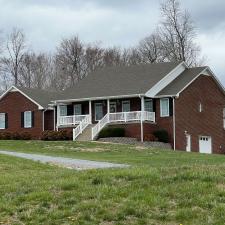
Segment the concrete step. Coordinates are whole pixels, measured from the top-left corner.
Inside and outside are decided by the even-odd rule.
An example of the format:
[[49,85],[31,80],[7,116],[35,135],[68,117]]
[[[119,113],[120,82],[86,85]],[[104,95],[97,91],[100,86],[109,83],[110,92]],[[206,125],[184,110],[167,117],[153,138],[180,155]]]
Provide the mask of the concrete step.
[[76,139],[76,141],[91,141],[92,139],[92,128],[96,125],[94,124],[90,124],[90,126],[89,124],[87,128],[86,126],[86,128]]

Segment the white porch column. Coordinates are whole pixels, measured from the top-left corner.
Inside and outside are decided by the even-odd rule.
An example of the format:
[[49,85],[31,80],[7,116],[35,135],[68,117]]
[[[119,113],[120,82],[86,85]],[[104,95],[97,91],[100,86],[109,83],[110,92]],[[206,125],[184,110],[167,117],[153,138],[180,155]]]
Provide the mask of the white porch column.
[[56,129],[58,132],[59,123],[60,111],[60,107],[58,103],[57,104],[57,114],[56,118],[57,118],[56,125]]
[[144,117],[143,113],[144,114],[143,112],[145,111],[144,99],[144,96],[141,96],[141,142],[145,141],[144,140],[143,124],[143,118],[144,120],[143,115]]
[[91,125],[92,123],[92,107],[91,100],[89,100],[89,110],[90,120]]
[[110,113],[110,99],[107,99],[107,113]]

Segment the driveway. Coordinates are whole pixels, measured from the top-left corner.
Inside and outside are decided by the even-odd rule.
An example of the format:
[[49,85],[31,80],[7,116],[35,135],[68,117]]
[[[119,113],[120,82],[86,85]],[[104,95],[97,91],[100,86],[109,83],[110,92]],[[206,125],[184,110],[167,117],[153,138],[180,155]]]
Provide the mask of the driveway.
[[0,150],[0,154],[4,154],[6,155],[13,156],[21,158],[33,160],[33,161],[37,161],[43,163],[48,163],[54,165],[60,166],[71,169],[80,170],[93,169],[112,168],[125,168],[129,166],[130,165],[112,163],[87,160],[74,159],[70,158],[60,157],[48,156],[44,155],[32,154],[23,153],[8,151],[4,151]]

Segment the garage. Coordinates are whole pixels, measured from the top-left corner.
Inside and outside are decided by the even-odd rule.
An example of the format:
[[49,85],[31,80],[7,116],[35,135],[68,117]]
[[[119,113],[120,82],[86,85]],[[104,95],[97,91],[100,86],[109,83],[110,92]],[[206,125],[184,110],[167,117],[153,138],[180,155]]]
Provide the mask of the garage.
[[202,153],[211,154],[212,152],[212,138],[209,136],[200,136],[199,139],[199,152]]

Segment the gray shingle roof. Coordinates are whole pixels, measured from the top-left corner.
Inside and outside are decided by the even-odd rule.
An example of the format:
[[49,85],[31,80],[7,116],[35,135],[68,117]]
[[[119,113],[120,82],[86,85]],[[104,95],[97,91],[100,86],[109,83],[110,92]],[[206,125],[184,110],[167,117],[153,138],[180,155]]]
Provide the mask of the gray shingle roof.
[[75,86],[64,91],[58,100],[71,99],[93,98],[98,97],[129,95],[144,94],[153,86],[171,71],[178,65],[181,63],[179,62],[169,63],[164,63],[150,64],[131,66],[126,66],[110,67],[103,69],[97,71],[90,74],[82,80]]
[[197,67],[195,68],[191,68],[187,69],[179,76],[168,85],[162,90],[156,95],[158,96],[174,96],[176,95],[187,85],[196,77],[207,67]]
[[57,92],[48,91],[39,89],[34,89],[19,87],[15,87],[21,91],[33,100],[43,107],[43,108],[47,108],[48,104],[53,100],[54,100],[58,97],[59,93]]

